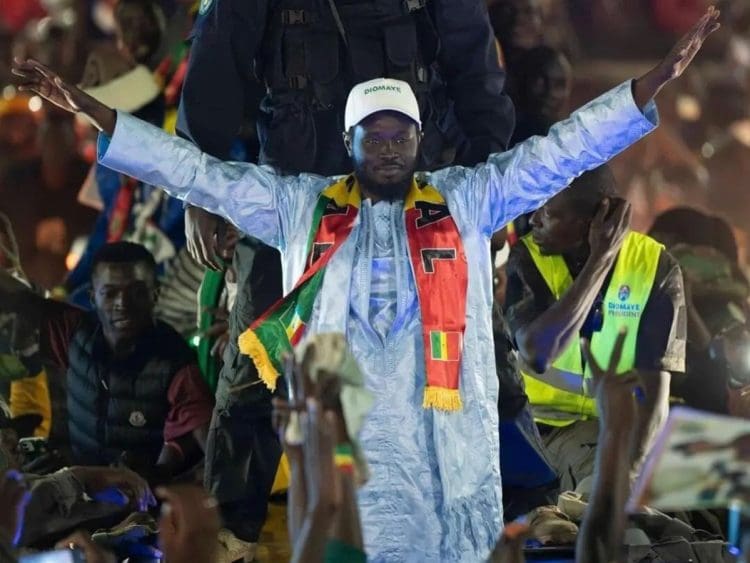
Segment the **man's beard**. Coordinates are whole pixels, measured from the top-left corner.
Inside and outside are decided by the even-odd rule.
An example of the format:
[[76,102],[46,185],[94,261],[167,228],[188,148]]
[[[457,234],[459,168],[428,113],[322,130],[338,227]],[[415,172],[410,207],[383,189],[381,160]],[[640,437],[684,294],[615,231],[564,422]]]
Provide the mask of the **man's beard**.
[[405,199],[412,182],[415,170],[409,170],[402,179],[386,183],[380,183],[374,180],[363,168],[354,163],[354,171],[362,190],[383,200],[391,201]]

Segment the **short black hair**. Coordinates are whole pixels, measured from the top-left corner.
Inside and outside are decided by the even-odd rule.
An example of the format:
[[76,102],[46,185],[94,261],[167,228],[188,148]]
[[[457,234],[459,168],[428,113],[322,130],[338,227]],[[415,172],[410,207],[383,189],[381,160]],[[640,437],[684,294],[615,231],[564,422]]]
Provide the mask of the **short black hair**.
[[123,41],[137,62],[146,65],[155,55],[161,44],[165,27],[165,18],[162,9],[155,0],[119,0],[115,8],[114,16],[121,33]]
[[618,197],[617,183],[609,165],[603,165],[582,174],[574,180],[568,188],[562,192],[566,205],[572,206],[573,211],[578,215],[584,217],[593,217],[602,201],[607,198]]
[[732,263],[738,263],[738,249],[735,237],[730,224],[723,218],[709,214],[695,208],[683,207],[677,207],[668,210],[657,216],[648,234],[670,246],[682,243],[694,246],[709,246],[721,253]]
[[144,264],[148,267],[155,277],[157,268],[154,256],[142,245],[130,242],[120,241],[106,244],[98,250],[95,254],[92,262],[91,275],[93,277],[99,265],[105,263],[111,264],[140,263]]

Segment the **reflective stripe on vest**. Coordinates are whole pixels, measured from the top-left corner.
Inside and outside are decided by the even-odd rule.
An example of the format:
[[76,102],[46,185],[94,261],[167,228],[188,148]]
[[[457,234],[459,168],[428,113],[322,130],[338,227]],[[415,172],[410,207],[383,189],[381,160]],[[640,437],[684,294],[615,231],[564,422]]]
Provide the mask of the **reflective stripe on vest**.
[[[649,237],[631,231],[626,236],[616,262],[602,305],[603,324],[601,330],[593,333],[591,340],[591,348],[594,358],[602,365],[607,365],[616,338],[621,329],[626,328],[628,332],[620,361],[617,367],[619,373],[627,373],[635,364],[637,336],[641,318],[653,286],[660,256],[663,246]],[[575,338],[543,374],[539,375],[525,365],[521,367],[527,393],[537,422],[555,426],[564,426],[597,416],[596,407],[590,383],[591,377],[590,367],[584,365],[579,339]],[[574,282],[562,256],[544,256],[528,234],[521,239],[529,251],[534,263],[557,301]]]

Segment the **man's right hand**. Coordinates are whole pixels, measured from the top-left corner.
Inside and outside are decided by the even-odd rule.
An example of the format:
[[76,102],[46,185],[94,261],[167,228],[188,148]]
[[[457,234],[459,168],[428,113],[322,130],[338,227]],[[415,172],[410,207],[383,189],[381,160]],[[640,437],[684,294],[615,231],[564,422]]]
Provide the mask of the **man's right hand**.
[[632,211],[631,206],[626,200],[619,198],[605,198],[591,223],[589,230],[589,244],[592,256],[596,258],[614,259],[618,254],[627,233],[629,229]]
[[218,271],[223,269],[217,251],[217,234],[222,218],[199,208],[188,206],[185,211],[185,230],[187,250],[198,263],[210,269]]
[[114,132],[116,117],[114,110],[99,102],[78,88],[66,83],[56,74],[46,66],[32,59],[23,60],[14,59],[12,73],[20,79],[19,90],[33,92],[60,108],[71,113],[82,113],[89,117],[92,122],[98,129],[111,136]]

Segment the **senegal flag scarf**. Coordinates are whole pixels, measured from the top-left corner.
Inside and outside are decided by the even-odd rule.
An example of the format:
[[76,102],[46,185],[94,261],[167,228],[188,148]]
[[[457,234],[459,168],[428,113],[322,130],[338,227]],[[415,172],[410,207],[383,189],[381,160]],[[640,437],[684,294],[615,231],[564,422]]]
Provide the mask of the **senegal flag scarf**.
[[[423,407],[454,411],[462,408],[459,390],[459,379],[463,336],[466,322],[467,264],[459,231],[449,212],[446,202],[436,188],[413,181],[405,202],[405,221],[410,258],[417,288],[422,320],[427,385],[424,391]],[[305,271],[291,292],[276,303],[238,338],[240,350],[252,358],[264,383],[273,391],[282,368],[282,356],[299,342],[311,317],[314,303],[320,289],[328,262],[351,233],[360,207],[361,193],[356,178],[349,176],[326,188],[321,194],[315,208],[308,244],[308,257]]]

